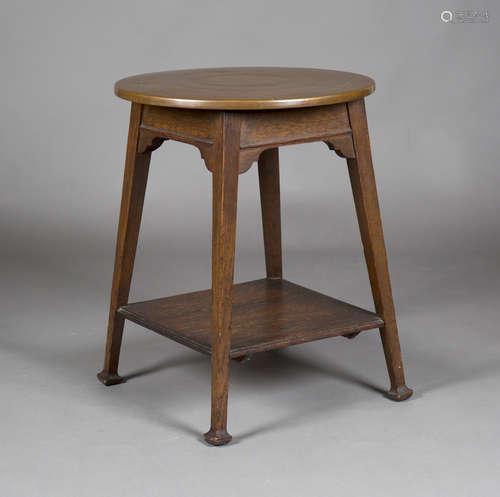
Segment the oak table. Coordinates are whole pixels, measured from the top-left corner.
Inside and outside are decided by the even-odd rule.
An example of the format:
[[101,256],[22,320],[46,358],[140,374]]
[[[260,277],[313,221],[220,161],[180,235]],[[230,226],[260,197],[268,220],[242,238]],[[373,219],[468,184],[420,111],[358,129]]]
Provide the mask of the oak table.
[[[230,359],[243,359],[255,353],[334,336],[354,337],[363,330],[379,328],[391,385],[387,395],[394,400],[405,400],[412,394],[405,381],[370,148],[364,98],[375,90],[374,80],[362,75],[331,70],[263,67],[242,67],[169,71],[132,76],[118,81],[115,86],[115,95],[132,102],[115,260],[104,367],[97,377],[106,385],[120,384],[124,379],[117,372],[125,318],[189,347],[211,356],[211,427],[204,437],[212,445],[223,445],[231,440],[227,427],[228,378]],[[340,156],[346,158],[376,312],[370,312],[290,282],[282,278],[282,260],[278,148],[283,145],[322,141]],[[212,289],[137,303],[128,302],[151,153],[168,139],[193,145],[199,149],[213,181]],[[256,160],[258,167],[267,278],[233,285],[238,175],[248,170]]]

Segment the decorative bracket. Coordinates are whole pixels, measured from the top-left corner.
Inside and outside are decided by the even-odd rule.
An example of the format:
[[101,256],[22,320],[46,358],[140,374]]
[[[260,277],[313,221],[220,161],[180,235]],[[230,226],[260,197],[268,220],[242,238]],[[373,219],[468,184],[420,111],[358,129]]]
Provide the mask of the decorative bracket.
[[159,136],[156,134],[146,129],[141,129],[140,133],[138,146],[137,153],[141,154],[150,153],[159,148],[168,138]]
[[354,146],[351,133],[346,134],[336,135],[330,137],[323,142],[339,156],[346,159],[352,159],[356,158]]
[[261,153],[268,148],[270,148],[268,145],[263,147],[256,147],[252,148],[240,149],[239,168],[239,174],[242,174],[249,170],[253,163],[258,160]]
[[214,148],[212,144],[200,144],[195,145],[198,149],[208,171],[213,172],[215,169],[214,158],[215,160],[214,153]]
[[[297,143],[302,143],[316,141],[322,141],[332,150],[338,155],[343,158],[352,159],[356,157],[351,131],[349,129],[332,135],[314,136],[314,135],[286,141],[262,143],[244,147],[240,149],[239,166],[239,174],[242,174],[249,170],[253,163],[257,161],[260,155],[264,150],[277,146],[282,146]],[[212,172],[216,169],[214,162],[216,160],[215,145],[213,140],[189,135],[171,131],[146,124],[142,124],[140,130],[139,141],[137,151],[140,154],[150,153],[159,148],[164,141],[171,139],[193,145],[198,148],[207,169]]]
[[191,136],[178,134],[165,130],[146,125],[141,125],[138,149],[138,153],[151,153],[162,145],[163,142],[170,139],[190,144],[196,146],[199,150],[206,167],[210,171],[214,171],[213,156],[213,142],[205,139],[201,139]]
[[343,335],[342,336],[348,339],[353,339],[358,335],[362,332],[361,331],[357,331],[357,332],[348,333]]
[[[355,158],[355,151],[352,138],[352,134],[350,133],[339,134],[330,136],[322,140],[328,147],[341,157],[347,159],[351,159]],[[274,144],[267,144],[262,146],[244,148],[240,149],[240,155],[239,174],[242,174],[249,170],[253,163],[258,160],[261,153],[268,148],[272,148]]]

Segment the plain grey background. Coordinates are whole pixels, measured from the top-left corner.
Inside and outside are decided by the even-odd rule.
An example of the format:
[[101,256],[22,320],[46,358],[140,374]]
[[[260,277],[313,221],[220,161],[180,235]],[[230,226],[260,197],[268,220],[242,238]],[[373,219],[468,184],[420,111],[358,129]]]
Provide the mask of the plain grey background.
[[[0,494],[6,496],[231,496],[235,495],[452,496],[498,495],[500,488],[499,416],[500,344],[498,321],[500,229],[498,117],[500,99],[498,3],[494,2],[328,1],[289,2],[281,1],[47,1],[5,2],[0,20],[1,64],[0,303]],[[228,420],[234,443],[222,449],[207,447],[199,438],[209,425],[209,370],[207,358],[138,327],[127,324],[120,370],[130,381],[107,390],[94,379],[102,361],[128,119],[129,103],[112,96],[113,82],[130,74],[170,69],[239,65],[267,65],[320,67],[364,73],[376,79],[377,91],[367,99],[368,119],[408,384],[416,390],[413,398],[402,404],[388,402],[380,392],[389,385],[377,332],[366,332],[355,340],[327,340],[258,356],[246,364],[232,364]],[[372,304],[345,164],[322,144],[285,147],[280,150],[285,274],[288,279],[368,308]],[[210,287],[211,178],[195,148],[168,141],[154,154],[130,300],[153,298]],[[264,266],[256,168],[240,177],[236,281],[263,277]],[[489,24],[443,24],[441,10],[489,9]]]

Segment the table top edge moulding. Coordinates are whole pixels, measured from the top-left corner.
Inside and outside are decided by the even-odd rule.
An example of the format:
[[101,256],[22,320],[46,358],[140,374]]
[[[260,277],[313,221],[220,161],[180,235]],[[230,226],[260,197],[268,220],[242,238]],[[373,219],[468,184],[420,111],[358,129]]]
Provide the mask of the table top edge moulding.
[[361,74],[323,69],[278,67],[227,67],[223,68],[192,69],[139,74],[122,79],[115,83],[115,93],[118,97],[137,103],[154,106],[193,109],[220,110],[264,110],[312,107],[342,103],[363,98],[375,91],[375,82],[370,78]]

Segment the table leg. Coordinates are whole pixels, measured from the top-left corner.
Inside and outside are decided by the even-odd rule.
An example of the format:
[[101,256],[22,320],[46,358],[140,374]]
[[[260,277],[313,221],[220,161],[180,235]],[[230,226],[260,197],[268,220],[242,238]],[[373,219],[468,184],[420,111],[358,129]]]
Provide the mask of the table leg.
[[258,166],[260,193],[262,216],[266,266],[266,273],[268,278],[282,278],[282,256],[281,233],[280,192],[279,167],[279,157],[278,148],[273,148],[263,151],[258,160]]
[[212,314],[211,381],[211,428],[204,436],[206,441],[213,445],[222,445],[231,441],[231,436],[227,431],[227,412],[231,333],[231,323],[233,288],[236,227],[236,222],[240,124],[240,120],[237,113],[221,113],[221,135],[216,145],[218,149],[213,174],[213,210],[212,271]]
[[150,161],[150,153],[138,154],[137,150],[139,139],[139,129],[141,122],[143,106],[132,102],[125,166],[119,222],[111,297],[105,357],[103,370],[97,375],[98,379],[107,386],[120,383],[124,380],[118,373],[118,365],[124,325],[124,318],[117,313],[119,307],[126,304],[128,300],[137,244]]
[[358,100],[347,103],[353,136],[356,158],[347,160],[350,178],[361,235],[376,311],[384,320],[385,326],[379,329],[385,355],[391,386],[390,390],[387,394],[389,398],[400,401],[409,398],[413,392],[406,386],[394,307],[384,239],[371,154],[364,100]]

